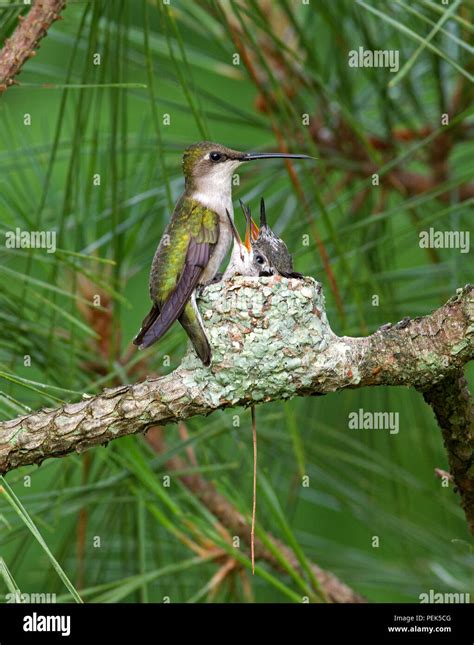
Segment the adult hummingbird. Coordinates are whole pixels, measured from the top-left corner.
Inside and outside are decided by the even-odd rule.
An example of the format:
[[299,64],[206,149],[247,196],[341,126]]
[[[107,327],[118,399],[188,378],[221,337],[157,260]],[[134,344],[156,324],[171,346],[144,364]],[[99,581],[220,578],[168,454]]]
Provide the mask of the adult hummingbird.
[[195,300],[195,290],[198,285],[209,284],[214,278],[230,246],[233,234],[226,210],[233,219],[232,194],[232,175],[241,164],[254,160],[278,158],[311,159],[308,155],[279,153],[243,153],[215,143],[205,141],[194,144],[187,148],[183,157],[183,171],[185,178],[185,189],[177,203],[154,256],[149,279],[149,291],[153,305],[133,342],[142,349],[150,346],[165,334],[175,320],[179,320],[189,337],[199,357],[206,366],[211,362],[211,350]]

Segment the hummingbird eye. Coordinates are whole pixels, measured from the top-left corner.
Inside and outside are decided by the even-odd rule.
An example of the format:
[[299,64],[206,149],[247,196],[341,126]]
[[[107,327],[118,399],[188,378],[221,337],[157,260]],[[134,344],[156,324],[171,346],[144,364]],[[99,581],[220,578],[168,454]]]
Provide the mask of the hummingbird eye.
[[261,255],[256,255],[256,262],[261,265],[265,263],[265,260],[263,256]]
[[226,160],[226,156],[223,154],[219,152],[213,151],[215,152],[211,152],[209,156],[210,158],[213,162],[225,161]]

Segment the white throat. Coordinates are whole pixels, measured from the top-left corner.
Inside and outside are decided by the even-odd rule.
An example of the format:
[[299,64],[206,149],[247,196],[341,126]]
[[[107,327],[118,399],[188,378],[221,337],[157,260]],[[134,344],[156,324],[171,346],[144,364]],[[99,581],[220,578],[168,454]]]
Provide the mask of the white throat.
[[205,180],[200,180],[192,194],[192,198],[198,201],[205,206],[217,213],[222,217],[226,216],[226,207],[233,218],[232,197],[232,188],[230,179],[223,183]]
[[204,205],[218,213],[221,218],[226,218],[225,210],[227,209],[233,218],[232,197],[232,179],[234,171],[241,163],[236,161],[227,166],[219,165],[203,176],[194,178],[194,189],[192,197]]

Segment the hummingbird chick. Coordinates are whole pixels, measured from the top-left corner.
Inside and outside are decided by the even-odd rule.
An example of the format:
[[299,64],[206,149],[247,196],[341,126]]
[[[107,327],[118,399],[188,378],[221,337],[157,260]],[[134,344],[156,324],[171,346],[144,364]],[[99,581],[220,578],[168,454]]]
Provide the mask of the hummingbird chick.
[[191,145],[185,152],[183,158],[183,170],[185,178],[185,189],[177,203],[154,256],[149,279],[149,291],[153,305],[133,342],[142,349],[148,347],[161,338],[176,320],[183,326],[202,362],[208,366],[211,360],[211,350],[195,300],[196,287],[207,284],[213,280],[231,244],[233,235],[227,211],[233,219],[232,194],[232,177],[236,169],[243,163],[253,160],[279,158],[312,159],[306,155],[279,153],[245,153],[230,149],[220,144],[205,141]]
[[254,248],[251,232],[253,223],[250,217],[247,217],[247,213],[243,208],[246,219],[246,227],[245,242],[242,241],[229,212],[227,213],[234,238],[234,246],[230,261],[222,279],[227,280],[235,275],[246,276],[268,276],[273,275],[273,270],[265,255],[260,251]]
[[254,223],[252,231],[254,236],[253,246],[266,256],[275,273],[288,278],[303,278],[302,274],[294,271],[292,258],[284,241],[280,238],[272,231],[267,222],[264,199],[261,197],[260,208],[260,227],[257,227]]

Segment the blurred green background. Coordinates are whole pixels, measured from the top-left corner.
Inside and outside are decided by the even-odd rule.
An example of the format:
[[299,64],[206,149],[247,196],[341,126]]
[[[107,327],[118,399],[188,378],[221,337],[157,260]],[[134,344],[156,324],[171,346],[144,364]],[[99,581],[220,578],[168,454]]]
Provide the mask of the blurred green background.
[[[432,312],[472,278],[472,254],[453,249],[420,249],[419,233],[428,229],[473,231],[473,113],[472,2],[465,2],[338,0],[334,2],[193,0],[88,2],[71,0],[17,80],[0,100],[0,236],[12,230],[56,230],[58,251],[0,248],[0,419],[99,392],[103,387],[167,373],[179,364],[187,342],[179,325],[143,355],[134,352],[130,343],[149,307],[147,281],[152,256],[183,184],[180,163],[185,146],[207,138],[238,149],[287,150],[318,156],[316,164],[268,162],[243,169],[234,192],[257,212],[260,196],[265,196],[269,221],[293,252],[296,269],[323,282],[330,322],[336,334],[366,335],[382,324]],[[252,446],[249,410],[230,410],[155,431],[160,454],[140,436],[130,436],[91,451],[12,472],[5,478],[14,493],[0,497],[0,589],[57,594],[60,601],[79,593],[85,601],[181,602],[321,600],[306,569],[311,561],[328,570],[371,601],[418,602],[419,594],[434,591],[473,592],[473,549],[457,495],[434,475],[434,468],[449,469],[438,426],[420,394],[403,388],[372,388],[257,407],[259,452],[258,533],[264,541],[270,533],[295,550],[303,572],[297,577],[260,559],[255,577],[251,577],[247,546],[234,549],[224,526],[170,468],[169,458],[182,457],[181,473],[200,473],[248,519],[252,501]],[[348,429],[348,414],[359,409],[400,413],[400,433]],[[348,53],[357,48],[398,50],[401,70],[348,67]],[[13,32],[24,4],[0,3],[0,42]]]

